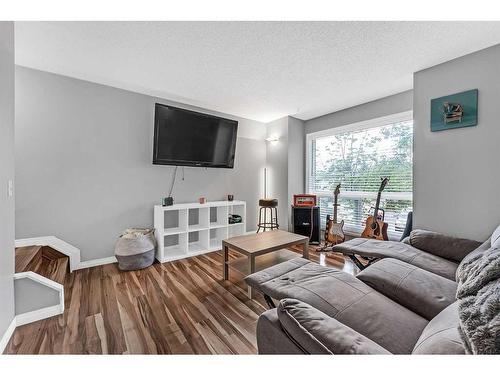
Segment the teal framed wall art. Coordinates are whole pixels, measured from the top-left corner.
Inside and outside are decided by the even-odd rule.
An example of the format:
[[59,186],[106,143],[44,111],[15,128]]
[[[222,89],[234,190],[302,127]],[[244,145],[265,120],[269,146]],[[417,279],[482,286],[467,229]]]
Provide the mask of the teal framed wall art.
[[431,131],[433,132],[464,127],[477,126],[478,106],[478,90],[476,89],[466,91],[434,99],[431,100]]

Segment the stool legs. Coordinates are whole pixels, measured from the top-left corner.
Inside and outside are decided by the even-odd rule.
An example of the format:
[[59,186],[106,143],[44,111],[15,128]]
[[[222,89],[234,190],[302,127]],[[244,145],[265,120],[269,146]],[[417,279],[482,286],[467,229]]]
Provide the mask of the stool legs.
[[[277,210],[277,207],[260,207],[259,212],[259,219],[257,232],[258,234],[262,228],[263,233],[267,230],[279,229]],[[267,216],[268,212],[267,209],[269,209],[269,223],[267,220]]]
[[[262,228],[263,221],[262,218],[262,211],[264,208],[265,207],[260,207],[259,212],[259,217],[257,233],[259,233]],[[264,230],[265,232],[265,229]]]
[[[272,229],[278,229],[281,227],[278,224],[278,207],[274,207],[274,222],[274,226],[271,224]],[[272,218],[271,217],[271,222],[272,224],[273,222]],[[272,208],[271,211],[272,213]]]

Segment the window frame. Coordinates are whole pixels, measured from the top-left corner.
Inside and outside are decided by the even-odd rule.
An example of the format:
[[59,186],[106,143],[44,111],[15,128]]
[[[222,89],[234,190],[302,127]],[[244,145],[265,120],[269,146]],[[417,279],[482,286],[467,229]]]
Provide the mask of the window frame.
[[[316,139],[335,135],[341,133],[366,130],[367,129],[379,127],[400,122],[413,121],[413,111],[406,111],[398,113],[349,124],[338,126],[315,132],[306,134],[306,156],[305,181],[306,193],[310,194],[314,194],[318,197],[331,197],[334,192],[314,191],[310,191],[310,182],[312,178],[313,168],[312,164],[313,152],[313,143]],[[414,163],[412,166],[412,174],[413,184],[411,193],[391,192],[386,192],[382,194],[385,199],[398,200],[411,200],[413,203],[414,179]],[[360,198],[376,199],[378,193],[374,192],[349,192],[342,195],[347,198],[353,199]],[[360,233],[350,232],[351,235],[358,235]],[[414,150],[414,145],[413,143],[412,155]]]

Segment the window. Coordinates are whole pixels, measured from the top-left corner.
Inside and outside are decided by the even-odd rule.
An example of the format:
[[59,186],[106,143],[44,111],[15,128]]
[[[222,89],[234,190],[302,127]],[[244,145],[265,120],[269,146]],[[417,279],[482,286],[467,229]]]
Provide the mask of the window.
[[324,228],[327,214],[333,214],[333,192],[337,184],[341,183],[341,192],[339,196],[338,220],[344,220],[346,233],[360,234],[363,229],[367,216],[372,215],[380,183],[380,177],[389,177],[389,182],[382,194],[380,207],[385,210],[385,220],[388,224],[389,238],[398,240],[404,230],[408,212],[412,210],[412,174],[413,124],[411,112],[404,113],[345,126],[307,135],[307,179],[306,183],[308,192],[318,196],[322,219],[322,228]]

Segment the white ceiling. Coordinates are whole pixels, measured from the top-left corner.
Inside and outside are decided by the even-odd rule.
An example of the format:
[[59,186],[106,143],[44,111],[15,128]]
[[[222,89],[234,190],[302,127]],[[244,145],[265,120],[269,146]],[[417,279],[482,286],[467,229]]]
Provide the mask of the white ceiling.
[[500,22],[16,22],[16,64],[173,100],[259,121],[268,122],[286,115],[307,119],[410,89],[414,72],[486,47],[500,43]]

